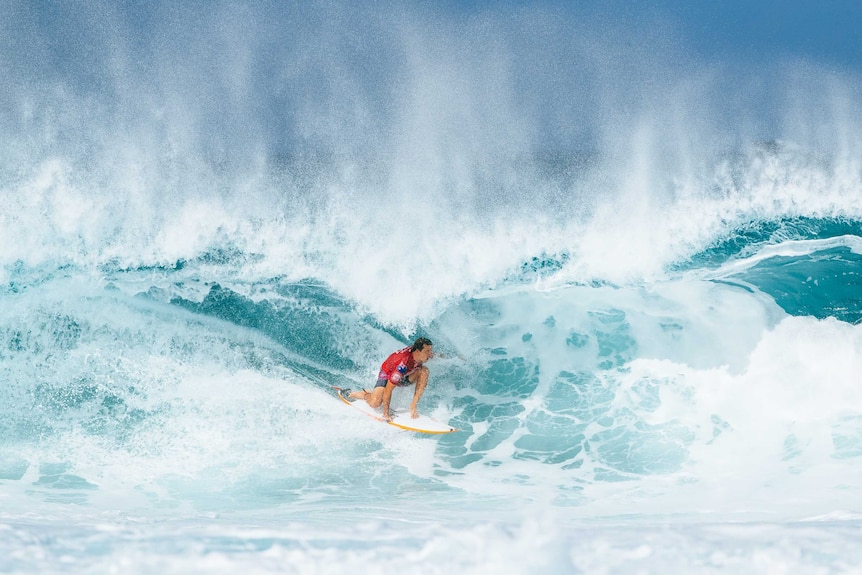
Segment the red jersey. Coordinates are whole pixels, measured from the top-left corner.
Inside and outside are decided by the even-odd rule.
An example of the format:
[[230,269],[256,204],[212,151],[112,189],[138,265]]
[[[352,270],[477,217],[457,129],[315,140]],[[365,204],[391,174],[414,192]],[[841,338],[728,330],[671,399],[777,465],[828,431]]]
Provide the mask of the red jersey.
[[383,363],[378,376],[378,380],[386,379],[396,385],[403,385],[400,381],[410,374],[423,364],[414,360],[410,346],[392,353]]

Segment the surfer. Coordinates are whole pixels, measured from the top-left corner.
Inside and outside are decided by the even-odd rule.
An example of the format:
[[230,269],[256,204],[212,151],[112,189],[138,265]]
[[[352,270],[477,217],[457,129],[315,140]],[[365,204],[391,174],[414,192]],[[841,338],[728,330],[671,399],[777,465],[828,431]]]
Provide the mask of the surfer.
[[364,399],[373,409],[383,405],[383,419],[390,420],[390,406],[392,391],[397,387],[403,387],[409,385],[415,385],[414,395],[410,408],[412,418],[418,418],[417,405],[426,387],[429,373],[428,368],[423,364],[433,357],[433,344],[428,338],[420,337],[415,340],[412,346],[406,347],[391,354],[382,364],[375,387],[372,391],[360,390],[350,393],[348,398],[355,399]]

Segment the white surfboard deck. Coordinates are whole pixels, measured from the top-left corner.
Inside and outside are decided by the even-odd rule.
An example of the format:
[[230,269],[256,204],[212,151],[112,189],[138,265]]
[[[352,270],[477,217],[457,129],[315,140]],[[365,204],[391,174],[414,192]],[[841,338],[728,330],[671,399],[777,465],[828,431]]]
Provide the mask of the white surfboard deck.
[[391,421],[387,421],[382,417],[382,413],[377,409],[370,407],[366,401],[362,400],[350,400],[342,394],[343,389],[335,387],[338,397],[345,403],[359,410],[369,416],[379,421],[384,422],[404,430],[428,434],[445,434],[454,432],[459,430],[446,424],[440,422],[428,416],[420,414],[418,418],[415,419],[411,417],[409,411],[399,412],[390,409]]

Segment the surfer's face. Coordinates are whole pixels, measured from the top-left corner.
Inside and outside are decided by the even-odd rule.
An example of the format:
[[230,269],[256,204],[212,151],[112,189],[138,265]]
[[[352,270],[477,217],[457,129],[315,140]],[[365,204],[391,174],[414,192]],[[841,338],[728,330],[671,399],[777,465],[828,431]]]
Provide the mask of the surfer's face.
[[433,346],[429,345],[425,345],[422,350],[417,350],[415,353],[414,359],[419,362],[423,363],[428,361],[433,355]]

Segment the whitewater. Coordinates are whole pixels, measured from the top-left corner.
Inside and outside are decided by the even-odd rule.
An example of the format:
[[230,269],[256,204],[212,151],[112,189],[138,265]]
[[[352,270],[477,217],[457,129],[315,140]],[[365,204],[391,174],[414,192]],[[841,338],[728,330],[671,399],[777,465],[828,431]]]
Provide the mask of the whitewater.
[[[0,573],[862,573],[862,313],[862,77],[805,60],[711,61],[690,54],[670,22],[605,21],[591,12],[530,5],[459,13],[415,4],[175,3],[43,5],[12,1],[0,22],[0,201]],[[437,353],[420,410],[461,430],[443,437],[421,436],[381,425],[337,402],[330,386],[369,387],[384,357],[420,336],[430,337]],[[408,406],[412,392],[395,392],[394,406]]]

